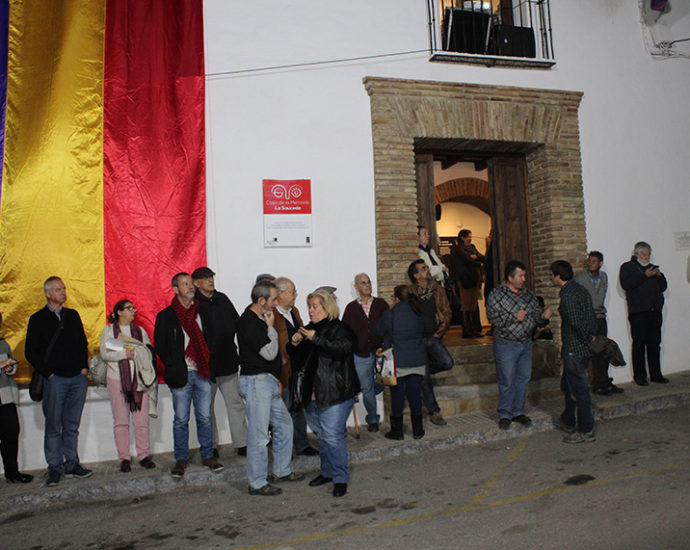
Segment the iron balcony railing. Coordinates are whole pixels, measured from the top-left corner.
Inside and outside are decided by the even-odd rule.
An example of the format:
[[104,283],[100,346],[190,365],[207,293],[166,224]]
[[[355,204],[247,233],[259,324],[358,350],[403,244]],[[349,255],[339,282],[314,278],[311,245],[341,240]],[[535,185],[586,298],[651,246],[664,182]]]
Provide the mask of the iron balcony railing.
[[427,0],[429,37],[431,60],[438,61],[507,66],[518,66],[548,68],[555,64],[549,0]]

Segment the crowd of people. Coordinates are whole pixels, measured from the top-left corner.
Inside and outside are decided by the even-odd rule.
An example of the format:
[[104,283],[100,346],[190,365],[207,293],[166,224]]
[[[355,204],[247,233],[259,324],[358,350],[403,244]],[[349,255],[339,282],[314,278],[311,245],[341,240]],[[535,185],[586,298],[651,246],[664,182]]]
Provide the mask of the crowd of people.
[[[174,464],[170,475],[182,479],[189,464],[189,422],[193,405],[202,466],[221,472],[212,404],[219,389],[226,406],[233,447],[238,455],[246,457],[248,493],[269,496],[281,494],[280,483],[303,481],[304,475],[292,471],[293,454],[320,456],[320,473],[308,482],[311,487],[332,483],[334,497],[346,495],[349,479],[346,427],[357,394],[362,394],[368,432],[378,432],[381,420],[376,395],[384,389],[375,382],[375,361],[383,349],[393,348],[398,383],[390,388],[390,428],[384,437],[395,440],[404,439],[403,412],[407,400],[414,439],[424,438],[423,407],[432,423],[446,425],[431,382],[431,375],[453,368],[454,360],[442,340],[451,322],[445,267],[429,244],[428,230],[420,228],[419,258],[408,265],[409,284],[395,286],[393,307],[372,293],[371,278],[362,272],[353,277],[357,298],[348,303],[341,318],[334,287],[320,287],[307,295],[308,323],[304,324],[296,304],[297,288],[290,278],[259,274],[251,291],[251,302],[240,315],[228,297],[215,288],[215,273],[207,266],[171,278],[172,302],[156,316],[153,340],[136,321],[136,305],[126,297],[115,304],[100,338],[100,357],[107,366],[105,380],[113,414],[113,432],[122,473],[132,471],[130,423],[133,428],[136,457],[142,469],[157,468],[150,451],[149,421],[157,416],[157,373],[161,370],[172,395]],[[42,407],[45,419],[44,445],[48,486],[57,485],[63,477],[87,478],[93,472],[81,465],[76,446],[88,382],[89,362],[86,338],[79,313],[64,306],[67,296],[64,282],[54,275],[43,283],[47,304],[29,318],[26,340],[26,358],[44,380]],[[561,260],[550,265],[554,283],[560,287],[564,412],[554,421],[569,443],[594,441],[594,421],[586,369],[591,356],[590,344],[597,335],[606,336],[606,274],[602,271],[603,255],[595,250],[589,254],[588,269],[574,277],[571,264]],[[535,331],[543,330],[552,314],[526,286],[527,267],[515,259],[504,267],[505,280],[489,292],[485,309],[494,331],[493,347],[499,392],[498,427],[507,430],[514,421],[528,427],[532,423],[525,409],[525,395],[532,368],[532,345]],[[637,242],[632,259],[621,267],[620,280],[627,297],[633,344],[634,382],[646,386],[645,352],[649,366],[649,381],[665,384],[659,365],[661,314],[666,281],[658,267],[650,263],[651,246]],[[19,426],[17,410],[16,362],[6,341],[0,338],[0,447],[7,481],[27,483],[33,476],[19,472],[17,458]],[[606,360],[594,358],[593,391],[606,395],[624,391],[612,384]],[[480,284],[467,290],[463,321],[472,325]],[[460,234],[465,253],[475,262],[481,256],[471,243],[471,234]],[[318,450],[310,446],[306,426],[317,436]],[[157,369],[157,356],[165,366]],[[273,458],[269,468],[269,442]]]

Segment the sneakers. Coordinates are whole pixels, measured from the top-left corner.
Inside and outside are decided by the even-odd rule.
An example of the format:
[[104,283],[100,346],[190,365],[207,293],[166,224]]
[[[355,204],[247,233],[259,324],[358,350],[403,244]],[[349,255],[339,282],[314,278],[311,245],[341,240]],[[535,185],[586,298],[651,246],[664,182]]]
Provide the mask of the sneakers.
[[48,478],[46,484],[48,487],[57,486],[60,481],[60,479],[61,475],[59,471],[50,469],[48,472]]
[[267,484],[260,488],[256,489],[249,487],[247,492],[251,495],[272,496],[278,495],[282,493],[282,489],[267,483]]
[[596,439],[593,432],[584,433],[580,432],[575,432],[571,434],[564,437],[563,440],[564,443],[575,444],[589,442],[594,442]]
[[153,469],[157,467],[151,458],[151,456],[147,456],[140,460],[139,462],[140,466],[146,469]]
[[276,476],[272,474],[267,478],[270,483],[291,482],[303,481],[306,477],[302,474],[291,472],[290,474],[283,476]]
[[82,479],[87,478],[91,476],[93,472],[91,470],[84,468],[79,464],[75,466],[69,471],[65,472],[65,477],[75,478]]
[[507,418],[500,418],[498,424],[499,429],[504,430],[508,430],[511,424],[511,419]]
[[532,423],[532,419],[527,416],[523,414],[517,416],[512,418],[512,422],[517,422],[526,427],[530,426]]
[[187,460],[181,459],[177,460],[175,464],[171,470],[171,474],[173,478],[179,479],[183,477],[186,470],[188,464]]
[[429,420],[434,424],[439,426],[443,426],[447,424],[446,420],[445,420],[440,412],[438,412],[429,416]]
[[120,462],[120,470],[122,473],[126,473],[131,472],[131,465],[130,460],[125,459]]
[[220,463],[214,457],[210,457],[202,460],[202,465],[207,467],[213,472],[219,472],[223,470],[224,466]]
[[573,434],[575,431],[575,426],[566,425],[560,416],[555,416],[552,420],[554,427],[568,434]]

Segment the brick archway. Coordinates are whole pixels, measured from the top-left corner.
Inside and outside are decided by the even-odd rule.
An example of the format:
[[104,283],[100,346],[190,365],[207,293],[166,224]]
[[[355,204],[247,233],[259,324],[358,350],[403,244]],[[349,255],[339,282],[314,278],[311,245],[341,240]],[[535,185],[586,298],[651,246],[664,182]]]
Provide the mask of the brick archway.
[[468,177],[450,180],[438,185],[434,187],[435,204],[439,204],[450,201],[467,203],[475,206],[487,214],[490,214],[489,203],[489,187],[488,182],[481,179]]
[[528,172],[528,206],[533,247],[536,291],[555,302],[557,291],[551,284],[549,265],[555,259],[565,259],[574,262],[582,258],[586,251],[585,226],[579,138],[578,110],[582,94],[575,92],[454,83],[367,77],[364,82],[371,104],[374,163],[378,294],[389,295],[395,284],[404,283],[407,266],[416,255],[417,202],[415,168],[415,139],[448,139],[488,152],[525,152]]

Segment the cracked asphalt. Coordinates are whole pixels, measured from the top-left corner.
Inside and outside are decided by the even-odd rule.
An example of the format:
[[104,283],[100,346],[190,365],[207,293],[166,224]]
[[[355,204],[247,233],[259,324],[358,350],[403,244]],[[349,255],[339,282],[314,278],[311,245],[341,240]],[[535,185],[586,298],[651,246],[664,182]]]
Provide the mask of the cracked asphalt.
[[353,465],[348,495],[333,499],[330,485],[310,489],[306,481],[283,484],[284,493],[278,497],[249,496],[244,482],[237,481],[209,487],[184,486],[169,492],[116,500],[60,503],[14,514],[4,509],[0,524],[1,549],[101,549],[106,550],[240,548],[394,548],[398,549],[465,548],[655,549],[685,549],[690,547],[690,509],[687,498],[690,487],[690,409],[682,407],[599,422],[596,442],[573,445],[562,444],[560,431],[539,432],[523,437],[385,459],[379,462]]

